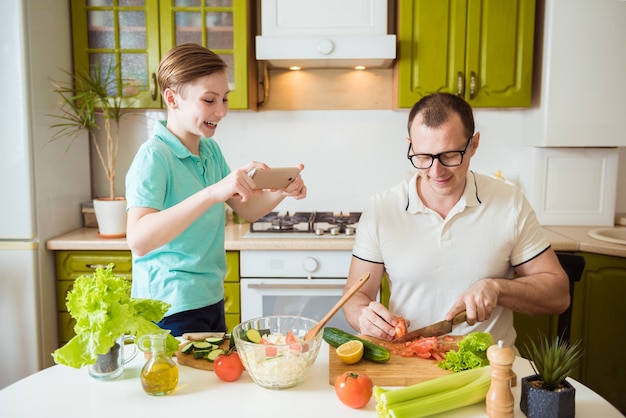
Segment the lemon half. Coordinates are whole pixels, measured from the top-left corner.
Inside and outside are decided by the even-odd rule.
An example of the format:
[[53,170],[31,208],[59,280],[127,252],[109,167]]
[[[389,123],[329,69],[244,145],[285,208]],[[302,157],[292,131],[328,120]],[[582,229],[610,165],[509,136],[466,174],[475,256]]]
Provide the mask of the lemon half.
[[352,364],[356,363],[362,359],[364,352],[364,346],[362,342],[357,340],[352,340],[341,345],[336,349],[336,353],[338,357],[343,363],[348,364]]

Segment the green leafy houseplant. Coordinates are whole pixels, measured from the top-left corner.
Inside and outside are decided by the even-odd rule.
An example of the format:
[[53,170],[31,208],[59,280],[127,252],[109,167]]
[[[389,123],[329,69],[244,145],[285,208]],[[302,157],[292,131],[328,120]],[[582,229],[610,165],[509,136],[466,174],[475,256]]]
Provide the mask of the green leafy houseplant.
[[[52,139],[66,138],[73,142],[81,132],[87,131],[105,174],[109,184],[109,196],[110,200],[115,200],[115,187],[116,163],[119,146],[119,123],[125,113],[122,96],[114,93],[117,88],[117,66],[110,65],[104,70],[100,65],[96,65],[87,72],[67,73],[72,79],[67,82],[53,82],[54,87],[52,91],[61,97],[61,108],[59,114],[50,115],[59,121],[50,127],[57,130]],[[103,121],[103,130],[105,134],[105,144],[102,148],[96,139],[96,134],[101,128],[98,124],[97,117],[101,117]]]
[[540,334],[538,343],[532,340],[524,346],[523,354],[531,361],[531,365],[536,374],[542,379],[534,384],[545,390],[557,391],[563,387],[563,383],[567,377],[575,370],[582,355],[581,339],[571,345],[557,335],[552,341],[546,336]]
[[520,410],[529,418],[564,418],[573,417],[575,413],[575,388],[565,380],[575,369],[583,354],[580,340],[572,345],[557,335],[554,339],[550,339],[544,335],[539,334],[539,340],[537,344],[532,340],[524,346],[523,355],[530,360],[535,375],[523,377],[521,383]]
[[[112,271],[114,265],[110,264],[107,268],[98,267],[92,275],[78,277],[67,297],[67,306],[71,316],[76,320],[75,330],[76,335],[62,347],[56,350],[52,355],[55,362],[76,368],[95,363],[99,355],[106,354],[122,334],[130,334],[138,338],[144,335],[164,332],[155,323],[163,318],[170,305],[161,301],[149,299],[136,299],[130,297],[130,282],[124,278],[115,276]],[[166,351],[170,355],[178,350],[178,340],[168,334]]]

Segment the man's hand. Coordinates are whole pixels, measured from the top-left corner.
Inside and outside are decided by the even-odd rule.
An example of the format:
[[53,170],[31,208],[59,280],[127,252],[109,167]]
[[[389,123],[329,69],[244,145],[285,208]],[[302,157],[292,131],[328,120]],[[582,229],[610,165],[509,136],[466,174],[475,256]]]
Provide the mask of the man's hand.
[[398,322],[396,315],[392,314],[390,311],[377,301],[371,301],[367,306],[363,308],[359,317],[359,325],[360,333],[388,341],[393,340],[396,336],[396,332],[395,327]]

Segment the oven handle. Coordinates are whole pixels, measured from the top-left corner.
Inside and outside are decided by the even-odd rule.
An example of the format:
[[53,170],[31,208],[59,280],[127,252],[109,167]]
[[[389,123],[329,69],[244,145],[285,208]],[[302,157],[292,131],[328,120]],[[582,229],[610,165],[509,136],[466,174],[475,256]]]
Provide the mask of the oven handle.
[[251,289],[304,289],[302,288],[311,289],[344,289],[345,286],[341,284],[334,285],[332,284],[267,284],[261,283],[259,284],[251,283],[246,286]]

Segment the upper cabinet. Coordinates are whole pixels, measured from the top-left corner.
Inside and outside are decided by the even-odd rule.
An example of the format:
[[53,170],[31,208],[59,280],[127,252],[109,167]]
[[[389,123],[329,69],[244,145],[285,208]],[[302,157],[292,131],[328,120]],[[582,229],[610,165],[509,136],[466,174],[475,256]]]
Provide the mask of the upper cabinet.
[[134,108],[162,108],[157,82],[157,71],[161,57],[174,46],[191,42],[200,44],[219,54],[228,65],[228,76],[230,85],[229,104],[230,109],[247,109],[256,106],[256,100],[250,100],[250,85],[248,77],[250,43],[249,38],[249,9],[247,0],[71,0],[72,14],[74,65],[74,72],[84,72],[97,67],[104,71],[110,68],[117,68],[115,85],[110,87],[111,95],[124,97],[126,106]]
[[448,92],[462,96],[474,107],[527,107],[531,104],[535,15],[535,0],[444,0],[440,1],[424,0],[398,1],[398,17],[399,59],[397,65],[397,107],[410,107],[422,97],[434,92]]
[[626,1],[614,0],[545,0],[542,61],[540,77],[541,102],[539,107],[525,113],[524,134],[524,145],[547,147],[626,147],[626,124],[624,98],[626,94],[626,49],[624,45],[626,38]]

